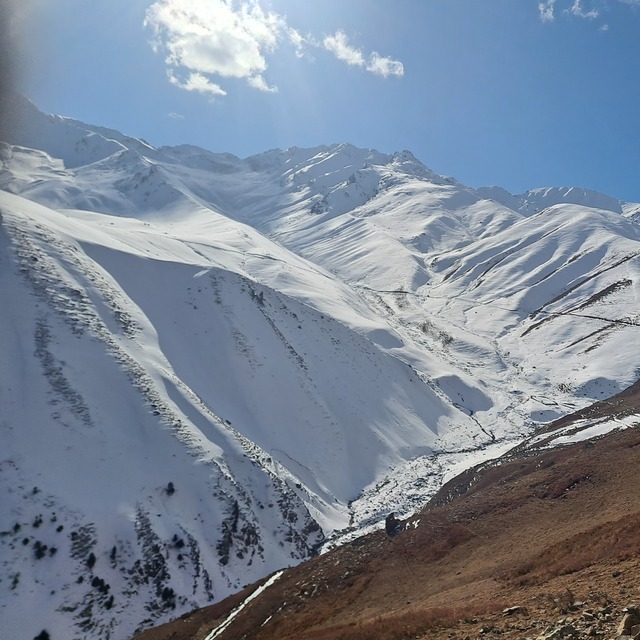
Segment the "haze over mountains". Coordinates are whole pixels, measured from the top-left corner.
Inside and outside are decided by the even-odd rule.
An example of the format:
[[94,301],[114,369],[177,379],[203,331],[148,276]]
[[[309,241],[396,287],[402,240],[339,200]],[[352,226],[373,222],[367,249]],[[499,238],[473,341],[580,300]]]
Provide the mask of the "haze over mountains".
[[377,526],[391,510],[407,514],[418,508],[457,471],[508,450],[542,424],[623,390],[640,377],[634,348],[638,337],[640,252],[639,205],[577,188],[537,189],[516,197],[496,187],[476,190],[430,171],[407,151],[390,154],[340,144],[307,149],[274,150],[245,160],[188,146],[156,148],[118,132],[42,112],[15,95],[12,112],[21,116],[4,133],[0,153],[0,274],[4,309],[0,316],[2,416],[0,586],[3,627],[30,639],[46,627],[53,638],[126,638],[138,629],[219,599],[272,572]]

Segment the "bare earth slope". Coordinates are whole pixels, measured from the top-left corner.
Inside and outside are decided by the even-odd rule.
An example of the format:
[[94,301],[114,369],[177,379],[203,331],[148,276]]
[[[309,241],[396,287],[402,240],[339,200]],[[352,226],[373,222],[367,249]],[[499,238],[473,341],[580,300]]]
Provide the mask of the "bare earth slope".
[[[625,606],[640,599],[637,577],[640,566],[637,540],[640,533],[640,478],[636,472],[640,458],[640,383],[570,419],[636,416],[636,427],[613,431],[606,436],[559,447],[520,447],[496,464],[488,463],[450,480],[422,513],[408,520],[405,530],[390,538],[381,530],[287,571],[239,612],[227,627],[219,628],[233,609],[256,589],[255,585],[231,599],[160,628],[137,635],[135,640],[273,638],[345,639],[562,637],[557,630],[571,626],[577,634],[615,636]],[[553,424],[556,429],[566,425],[566,419]]]

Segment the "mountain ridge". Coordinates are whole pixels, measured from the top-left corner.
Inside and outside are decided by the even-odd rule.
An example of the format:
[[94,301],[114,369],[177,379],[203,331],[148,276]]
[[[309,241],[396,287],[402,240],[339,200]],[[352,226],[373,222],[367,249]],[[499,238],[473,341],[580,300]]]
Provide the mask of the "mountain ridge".
[[[510,449],[538,426],[618,391],[637,380],[638,368],[628,344],[638,327],[640,230],[633,216],[564,202],[528,216],[424,167],[408,152],[386,154],[345,144],[267,152],[244,160],[187,146],[157,149],[111,130],[42,114],[33,107],[1,147],[2,290],[8,303],[0,334],[7,357],[2,377],[5,488],[3,520],[12,523],[0,538],[6,588],[0,606],[16,631],[33,610],[44,610],[51,632],[79,637],[120,637],[225,596],[271,572],[378,527],[392,509],[408,517],[457,471]],[[71,161],[28,146],[37,142]],[[30,458],[31,441],[39,442],[36,462]],[[43,545],[58,551],[41,558]]]

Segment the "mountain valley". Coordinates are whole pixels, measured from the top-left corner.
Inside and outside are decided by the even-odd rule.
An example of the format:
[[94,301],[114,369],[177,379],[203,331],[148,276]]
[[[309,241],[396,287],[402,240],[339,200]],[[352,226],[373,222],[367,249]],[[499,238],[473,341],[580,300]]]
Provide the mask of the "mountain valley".
[[[640,312],[640,205],[577,188],[536,189],[516,197],[496,187],[473,189],[433,172],[407,151],[386,154],[345,144],[275,150],[245,159],[188,146],[157,147],[112,130],[42,113],[22,97],[12,96],[15,121],[3,132],[0,147],[0,344],[1,447],[0,618],[13,637],[35,637],[44,628],[55,638],[123,638],[217,601],[206,620],[215,622],[245,596],[231,595],[288,567],[312,560],[286,572],[221,637],[240,637],[245,624],[261,635],[255,621],[273,616],[285,635],[336,607],[344,586],[352,603],[311,638],[370,624],[372,607],[396,622],[407,597],[431,610],[470,596],[454,579],[436,589],[427,577],[462,568],[465,553],[479,558],[470,585],[487,587],[472,618],[491,602],[512,606],[517,582],[541,569],[533,565],[518,577],[504,572],[510,557],[500,554],[516,525],[501,532],[496,506],[512,490],[515,502],[507,509],[524,524],[523,540],[540,555],[570,543],[566,526],[537,546],[542,504],[549,519],[571,519],[575,535],[628,517],[623,540],[630,540],[637,514],[631,497],[636,484],[615,471],[618,453],[632,466],[637,406],[612,416],[612,426],[555,422],[633,387],[640,375],[636,349]],[[571,492],[567,501],[530,488],[568,477],[578,451],[581,467],[595,467],[604,479],[592,490]],[[499,476],[488,494],[463,491],[453,502],[437,503],[455,477],[476,465]],[[392,510],[412,526],[391,540],[380,530]],[[593,515],[609,494],[619,497],[592,522],[578,521],[581,508]],[[288,627],[288,612],[275,616],[278,597],[300,613]],[[592,449],[570,438],[582,428],[598,444]],[[469,522],[478,499],[484,530]],[[406,583],[408,591],[384,600],[394,583]],[[623,554],[615,544],[601,562],[616,562]],[[547,471],[530,467],[533,460],[554,460]],[[423,548],[436,549],[422,565],[415,555]],[[317,598],[304,595],[306,581],[317,585]],[[510,451],[501,466],[481,466]],[[366,587],[364,615],[355,615]]]

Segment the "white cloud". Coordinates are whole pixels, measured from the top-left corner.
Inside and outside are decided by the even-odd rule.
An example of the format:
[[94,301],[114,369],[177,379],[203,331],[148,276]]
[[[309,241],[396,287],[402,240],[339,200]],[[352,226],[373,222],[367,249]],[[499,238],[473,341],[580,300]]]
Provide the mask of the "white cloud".
[[543,22],[549,22],[554,20],[554,10],[555,0],[548,0],[545,2],[538,2],[538,8],[540,13],[540,17]]
[[220,79],[231,78],[243,79],[250,86],[260,91],[274,93],[278,88],[270,85],[265,77],[268,66],[267,57],[284,42],[292,46],[298,58],[305,57],[306,49],[325,49],[347,64],[360,67],[381,77],[402,76],[405,71],[402,63],[374,52],[367,58],[360,49],[351,46],[344,31],[340,30],[320,41],[310,35],[306,36],[288,25],[284,16],[264,11],[260,5],[261,0],[157,0],[147,9],[144,25],[153,32],[152,46],[156,52],[164,54],[170,82],[179,88],[212,96],[223,96],[227,93],[220,83]]
[[589,19],[596,19],[599,15],[599,10],[593,9],[587,11],[583,8],[582,4],[582,0],[574,0],[573,4],[568,11],[572,14],[578,17]]
[[[564,0],[561,4],[563,5],[562,14],[569,17],[575,17],[590,20],[595,20],[602,17],[600,8],[609,8],[604,0]],[[556,0],[542,0],[538,2],[538,7],[540,18],[544,22],[552,22],[555,18]],[[617,0],[619,3],[634,7],[640,8],[640,0]],[[607,31],[610,27],[606,24],[599,27],[601,31]]]
[[227,92],[218,85],[212,82],[205,76],[197,72],[191,72],[186,81],[183,81],[179,78],[170,70],[168,76],[171,83],[180,88],[189,91],[194,91],[205,94],[210,94],[214,96],[222,96],[227,95]]
[[323,47],[332,53],[340,60],[350,65],[362,67],[369,72],[386,78],[392,75],[402,77],[404,74],[404,67],[402,63],[389,57],[384,57],[376,52],[372,52],[367,61],[361,49],[356,48],[351,46],[345,33],[339,30],[334,35],[325,37],[322,43]]
[[255,88],[264,92],[276,93],[278,91],[277,87],[269,87],[264,79],[261,75],[257,75],[249,78],[248,81],[249,85]]
[[180,114],[176,112],[170,112],[168,115],[170,118],[178,120],[182,120],[185,119],[184,115]]
[[404,67],[402,62],[394,60],[392,58],[380,56],[377,52],[373,52],[370,57],[369,63],[367,66],[367,70],[375,74],[380,75],[386,78],[391,75],[402,77],[404,74]]
[[296,57],[300,58],[304,57],[304,48],[308,41],[300,32],[292,28],[288,28],[287,33],[289,40],[294,47],[296,53]]
[[325,37],[323,41],[323,46],[340,60],[345,62],[350,65],[360,66],[364,66],[365,60],[361,50],[351,47],[348,43],[348,37],[344,32],[339,30],[334,35]]
[[244,0],[239,2],[232,0],[160,0],[149,7],[146,13],[145,25],[153,30],[154,36],[153,46],[156,50],[166,52],[166,62],[171,70],[184,69],[191,73],[186,82],[177,81],[175,74],[169,75],[173,83],[185,89],[222,95],[227,93],[203,74],[246,79],[251,85],[261,90],[272,91],[262,76],[267,67],[265,55],[275,49],[284,26],[284,19],[276,14],[264,12],[256,0]]

